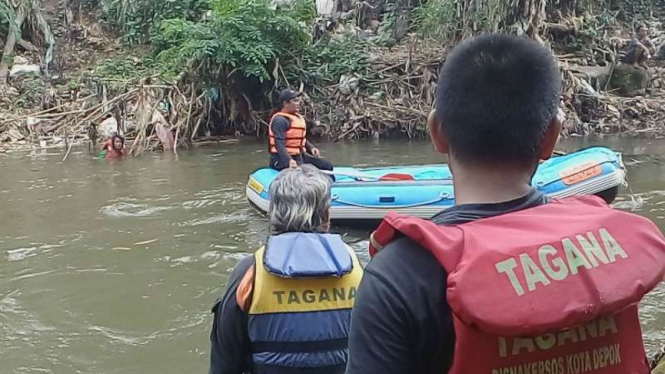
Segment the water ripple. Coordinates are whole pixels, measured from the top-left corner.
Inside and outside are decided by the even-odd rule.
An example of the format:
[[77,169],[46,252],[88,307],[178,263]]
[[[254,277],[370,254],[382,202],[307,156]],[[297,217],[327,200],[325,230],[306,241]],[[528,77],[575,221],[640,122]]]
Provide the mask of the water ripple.
[[150,206],[147,204],[141,204],[122,202],[108,205],[101,208],[100,212],[108,216],[117,218],[126,217],[145,217],[153,215],[157,213],[173,209],[173,206]]
[[241,212],[234,212],[236,213],[218,215],[211,217],[199,219],[195,219],[183,222],[178,224],[178,226],[183,227],[187,227],[205,225],[215,224],[222,223],[238,223],[243,222],[247,219],[247,215]]
[[132,346],[139,346],[149,344],[154,338],[158,337],[156,333],[146,336],[135,336],[133,337],[103,326],[91,326],[87,329],[92,332],[101,334],[105,337],[113,341]]
[[20,248],[7,251],[8,257],[8,261],[12,262],[19,261],[23,260],[28,257],[36,256],[37,247],[30,247],[28,248]]
[[186,201],[182,203],[184,209],[197,209],[206,207],[214,205],[220,202],[222,200],[216,199],[203,199],[201,200],[192,200]]

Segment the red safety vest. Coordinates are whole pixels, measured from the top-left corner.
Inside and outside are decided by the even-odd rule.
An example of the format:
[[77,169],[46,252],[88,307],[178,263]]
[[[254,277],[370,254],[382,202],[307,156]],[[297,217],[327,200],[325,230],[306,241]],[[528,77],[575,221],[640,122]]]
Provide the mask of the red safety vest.
[[290,125],[286,132],[285,139],[285,145],[289,155],[298,155],[302,153],[306,143],[306,120],[299,114],[295,115],[287,113],[277,112],[271,119],[269,130],[269,149],[270,153],[278,153],[276,146],[275,137],[272,129],[272,125],[275,117],[280,116],[287,118],[290,122]]
[[448,273],[447,300],[453,312],[456,340],[454,362],[449,374],[575,374],[579,373],[608,374],[645,374],[649,373],[638,316],[637,304],[645,294],[659,284],[665,274],[665,240],[659,229],[648,219],[610,208],[595,195],[555,201],[539,207],[454,226],[440,226],[425,220],[389,213],[371,237],[370,252],[372,256],[399,232],[411,238],[432,253]]

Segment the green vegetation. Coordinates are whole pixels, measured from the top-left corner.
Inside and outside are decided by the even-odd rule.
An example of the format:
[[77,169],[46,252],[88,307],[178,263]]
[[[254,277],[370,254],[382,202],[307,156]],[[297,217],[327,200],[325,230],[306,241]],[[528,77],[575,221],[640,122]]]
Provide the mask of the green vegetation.
[[102,20],[122,33],[123,40],[130,45],[148,42],[154,32],[154,28],[164,20],[175,19],[181,19],[189,21],[198,21],[209,7],[208,0],[101,0],[101,7]]
[[41,32],[40,37],[48,47],[44,56],[44,61],[47,66],[52,62],[53,54],[54,38],[51,32],[50,27],[43,14],[41,0],[20,0],[13,2],[7,0],[3,0],[0,9],[0,26],[6,27],[3,52],[0,61],[0,86],[6,85],[7,78],[10,66],[13,63],[16,43],[22,41],[26,30],[30,34],[37,34]]
[[9,26],[9,22],[13,19],[13,9],[9,6],[3,2],[0,2],[0,31],[4,33],[8,30]]
[[[563,16],[583,16],[591,18],[615,19],[624,22],[634,22],[640,19],[651,16],[655,2],[651,0],[591,0],[587,1],[567,0],[535,0],[531,2],[517,2],[510,0],[482,0],[471,2],[467,2],[459,0],[422,0],[421,6],[415,8],[413,16],[413,27],[422,37],[439,41],[458,40],[482,32],[508,31],[519,34],[525,34],[534,37],[542,31],[541,24],[547,17],[548,13],[559,13]],[[590,25],[591,33],[597,30]]]
[[19,108],[23,109],[27,109],[35,107],[40,105],[44,91],[44,87],[40,79],[36,77],[31,77],[24,80],[19,90],[19,95],[13,104]]
[[[168,72],[168,68],[158,63],[155,59],[150,56],[123,56],[125,55],[100,61],[93,72],[93,76],[109,86],[112,91],[121,91],[141,80],[156,74],[160,75],[165,79],[173,79],[174,76]],[[79,78],[74,81],[78,82]]]
[[431,38],[441,41],[456,41],[481,32],[495,32],[502,30],[518,34],[524,34],[534,37],[538,35],[541,22],[545,19],[545,6],[548,0],[536,0],[528,3],[509,0],[483,0],[472,2],[468,2],[457,0],[427,0],[415,11],[414,19],[417,30],[426,38]]
[[[21,94],[36,93],[37,81],[19,87],[19,80],[6,79],[16,50],[27,51],[30,64],[36,64],[35,51],[41,55],[42,71],[66,79],[65,83],[43,79],[43,86],[60,85],[72,91],[86,90],[103,86],[110,97],[127,93],[150,78],[147,89],[156,90],[155,100],[170,100],[172,109],[170,120],[192,133],[235,132],[260,133],[270,110],[275,91],[285,87],[304,89],[312,100],[306,100],[307,108],[323,126],[338,126],[345,135],[357,132],[363,136],[371,136],[395,129],[412,136],[432,102],[437,66],[442,51],[467,37],[484,32],[502,31],[552,41],[555,49],[563,54],[584,50],[605,64],[608,51],[599,48],[613,23],[630,14],[651,12],[654,0],[533,0],[528,2],[508,0],[340,0],[334,16],[320,19],[314,0],[72,0],[58,3],[56,11],[68,10],[67,17],[53,17],[49,9],[49,22],[58,24],[58,43],[68,43],[72,36],[76,41],[72,47],[79,52],[90,49],[105,57],[89,61],[72,54],[73,65],[56,59],[49,70],[53,37],[42,13],[42,0],[0,0],[0,34],[5,40],[0,66],[0,85],[10,83]],[[552,32],[551,25],[558,26],[558,35]],[[21,106],[29,107],[33,103],[26,101]]]
[[367,56],[367,51],[369,46],[368,42],[352,38],[339,41],[328,40],[315,45],[309,45],[298,53],[291,53],[293,64],[284,68],[287,78],[291,81],[302,81],[311,84],[317,84],[322,85],[326,84],[337,83],[341,75],[352,72],[363,73],[368,69]]
[[[333,41],[328,34],[315,42],[311,36],[311,28],[317,15],[315,0],[292,0],[289,5],[277,5],[271,0],[69,0],[74,6],[96,15],[110,30],[114,30],[126,45],[146,51],[139,60],[118,58],[103,61],[94,72],[109,80],[131,81],[142,75],[162,74],[168,80],[187,72],[195,74],[206,83],[219,81],[221,77],[239,74],[247,78],[279,85],[302,82],[308,85],[336,82],[342,74],[353,72],[363,73],[367,68],[368,45],[393,46],[397,41],[395,29],[402,27],[399,21],[405,7],[410,9],[408,29],[417,32],[422,37],[446,44],[480,32],[504,30],[537,37],[547,7],[569,14],[582,14],[583,8],[626,9],[625,13],[635,12],[637,8],[650,12],[650,0],[600,0],[585,2],[570,0],[535,0],[531,2],[515,2],[511,0],[482,0],[471,2],[456,0],[385,0],[380,13],[380,25],[370,40],[347,36]],[[7,35],[19,9],[39,9],[40,0],[20,0],[16,3],[2,0],[0,4],[0,35]],[[348,24],[366,25],[370,20],[362,2],[355,5],[358,11]],[[12,52],[2,56],[7,65],[11,64]]]
[[450,39],[457,30],[457,17],[456,0],[431,0],[423,3],[422,6],[416,9],[414,15],[414,21],[420,34],[427,38],[441,38]]
[[264,0],[219,0],[214,6],[210,18],[200,22],[194,22],[181,19],[171,19],[160,22],[153,38],[153,45],[160,61],[169,65],[172,70],[185,70],[196,64],[211,68],[218,67],[228,74],[234,70],[241,73],[245,76],[258,78],[261,82],[270,79],[277,60],[284,60],[289,53],[303,49],[308,43],[307,29],[293,16],[293,12],[276,9]]
[[167,80],[171,80],[184,72],[194,72],[202,83],[212,84],[233,73],[261,82],[276,81],[283,85],[289,82],[304,82],[308,84],[321,84],[337,81],[343,73],[362,71],[367,68],[366,59],[367,43],[351,38],[338,41],[326,39],[313,44],[310,35],[311,24],[317,15],[314,0],[297,0],[289,6],[278,7],[268,0],[190,0],[178,2],[155,0],[130,1],[126,0],[103,0],[101,9],[102,19],[122,34],[122,40],[129,45],[140,43],[151,46],[152,55],[137,59],[119,58],[102,61],[94,74],[113,85],[142,78],[151,74],[158,73]]
[[95,79],[103,83],[113,92],[122,92],[148,77],[159,75],[161,82],[172,82],[185,87],[183,91],[196,90],[207,102],[193,111],[211,110],[214,105],[223,109],[223,116],[213,120],[227,131],[238,126],[238,122],[248,121],[251,116],[247,106],[257,111],[269,111],[272,90],[289,86],[296,88],[303,84],[309,90],[339,83],[340,76],[352,72],[363,74],[368,68],[367,56],[370,43],[351,35],[333,39],[329,33],[316,40],[312,39],[311,33],[317,13],[314,0],[295,0],[287,5],[275,5],[272,0],[237,0],[185,1],[178,4],[160,5],[169,11],[160,11],[148,0],[134,2],[127,0],[102,0],[101,19],[121,36],[122,41],[136,51],[135,43],[140,43],[143,54],[121,55],[100,61],[92,73]]

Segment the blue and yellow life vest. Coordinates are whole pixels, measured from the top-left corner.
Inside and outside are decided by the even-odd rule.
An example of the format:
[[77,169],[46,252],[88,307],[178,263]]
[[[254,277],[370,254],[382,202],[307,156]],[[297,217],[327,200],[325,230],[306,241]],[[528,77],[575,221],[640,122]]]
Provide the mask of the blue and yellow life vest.
[[252,374],[280,374],[284,373],[315,374],[333,374],[344,373],[348,355],[348,339],[351,311],[363,272],[357,257],[351,248],[344,243],[339,235],[308,233],[286,233],[270,237],[266,249],[262,248],[255,253],[256,269],[252,301],[249,312],[248,328],[252,351]]

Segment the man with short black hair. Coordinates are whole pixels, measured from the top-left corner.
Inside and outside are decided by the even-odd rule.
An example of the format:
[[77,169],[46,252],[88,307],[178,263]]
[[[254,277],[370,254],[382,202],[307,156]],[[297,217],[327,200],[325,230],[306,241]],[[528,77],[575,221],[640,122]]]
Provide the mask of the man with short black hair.
[[270,123],[269,134],[270,167],[278,170],[282,170],[286,168],[295,168],[300,164],[311,164],[322,170],[333,170],[332,164],[327,160],[320,158],[320,151],[310,142],[306,138],[307,129],[305,119],[300,113],[300,98],[301,94],[291,90],[287,89],[281,92],[278,100],[279,112],[273,115]]
[[616,355],[594,368],[594,373],[647,373],[636,303],[664,278],[665,240],[657,227],[644,218],[613,210],[602,199],[592,196],[552,201],[530,186],[540,159],[551,157],[562,125],[557,117],[561,87],[560,71],[550,51],[530,39],[502,34],[488,34],[461,43],[448,56],[438,79],[436,108],[427,119],[435,150],[448,156],[457,204],[426,221],[390,212],[370,238],[371,261],[366,268],[353,311],[349,341],[349,359],[346,374],[463,374],[523,372],[566,373],[567,357],[598,357],[599,353]]

